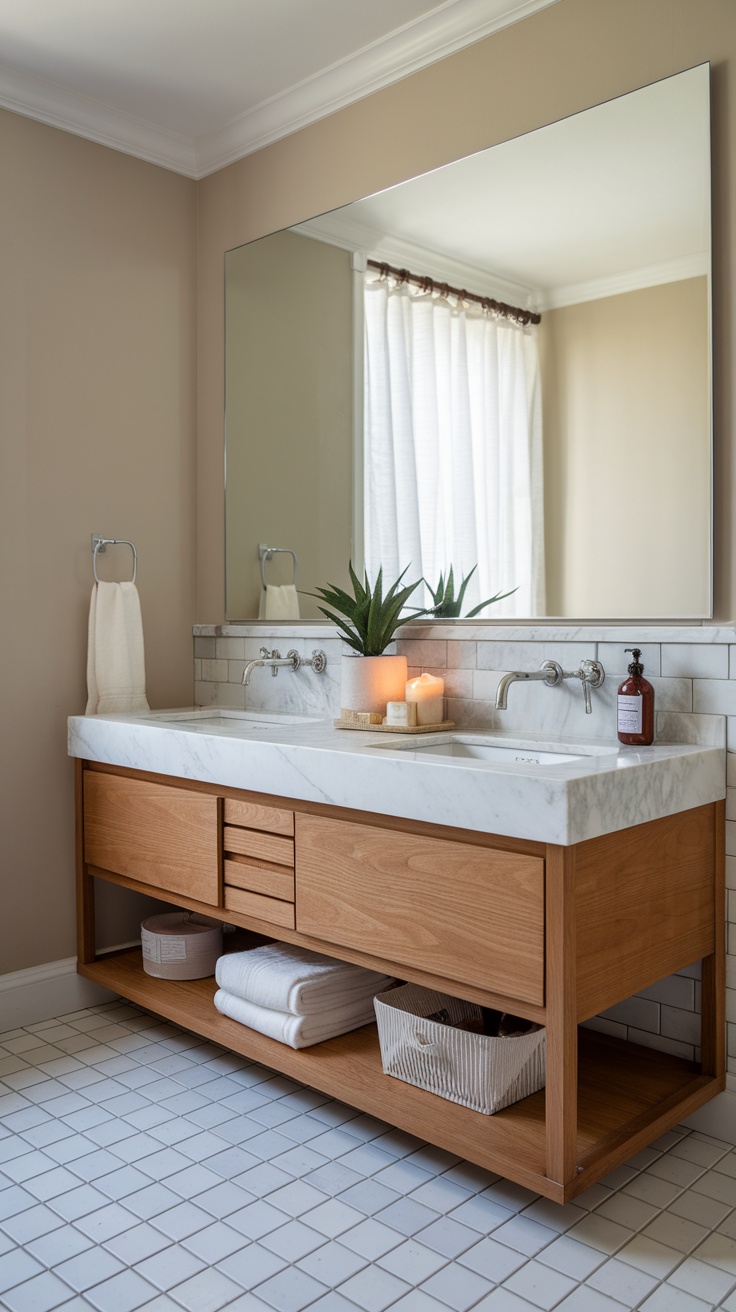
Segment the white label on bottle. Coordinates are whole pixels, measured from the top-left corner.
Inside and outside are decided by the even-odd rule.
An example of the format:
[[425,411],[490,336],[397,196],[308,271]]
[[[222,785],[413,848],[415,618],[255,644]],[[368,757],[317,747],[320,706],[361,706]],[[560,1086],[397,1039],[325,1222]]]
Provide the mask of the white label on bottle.
[[619,733],[642,733],[642,726],[643,697],[639,696],[618,695],[618,704],[617,727]]

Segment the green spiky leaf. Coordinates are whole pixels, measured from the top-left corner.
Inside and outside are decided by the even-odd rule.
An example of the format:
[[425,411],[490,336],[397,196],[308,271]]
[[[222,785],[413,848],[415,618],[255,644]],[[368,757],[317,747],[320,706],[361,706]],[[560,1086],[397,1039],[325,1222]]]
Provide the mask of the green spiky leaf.
[[353,591],[353,596],[343,589],[330,584],[307,594],[318,599],[320,612],[340,629],[341,637],[354,650],[363,655],[381,655],[392,640],[396,630],[402,622],[402,613],[409,598],[421,581],[400,587],[408,568],[404,570],[384,595],[383,572],[381,567],[372,588],[366,572],[364,583],[360,581],[350,561],[349,576]]

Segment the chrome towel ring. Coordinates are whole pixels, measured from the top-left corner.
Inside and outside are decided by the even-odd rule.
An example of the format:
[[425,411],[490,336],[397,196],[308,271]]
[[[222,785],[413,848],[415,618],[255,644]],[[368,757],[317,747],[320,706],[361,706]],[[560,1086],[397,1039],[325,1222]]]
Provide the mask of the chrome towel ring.
[[296,587],[297,579],[297,560],[296,553],[290,549],[270,547],[261,542],[258,547],[258,552],[260,563],[261,577],[264,590],[267,586],[265,574],[265,563],[271,560],[275,553],[289,554],[292,558],[293,562],[293,586]]
[[112,545],[128,545],[131,549],[133,556],[133,567],[132,582],[135,583],[137,574],[137,554],[135,546],[131,540],[106,539],[102,535],[92,534],[91,537],[93,560],[93,571],[95,582],[97,583],[101,582],[97,574],[96,564],[98,553],[105,553],[107,546]]

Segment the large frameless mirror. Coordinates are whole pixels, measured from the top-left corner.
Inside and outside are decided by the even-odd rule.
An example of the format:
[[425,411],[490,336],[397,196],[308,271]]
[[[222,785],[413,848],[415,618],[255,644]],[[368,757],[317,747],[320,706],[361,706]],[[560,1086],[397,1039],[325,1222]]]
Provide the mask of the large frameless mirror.
[[[479,611],[479,618],[696,619],[711,615],[712,574],[709,68],[705,64],[226,254],[226,612],[229,619],[319,617],[313,588],[347,581],[347,563],[425,579],[433,590],[452,564],[457,583],[471,572],[462,616],[498,592],[510,594]],[[434,604],[426,588],[416,604]]]

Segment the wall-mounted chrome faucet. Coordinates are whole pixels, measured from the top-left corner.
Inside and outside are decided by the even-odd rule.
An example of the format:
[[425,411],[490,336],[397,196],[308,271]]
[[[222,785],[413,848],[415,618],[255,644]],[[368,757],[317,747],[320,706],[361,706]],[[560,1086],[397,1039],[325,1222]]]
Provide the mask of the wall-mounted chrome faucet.
[[557,661],[546,660],[537,671],[512,671],[503,675],[498,685],[495,704],[496,709],[504,711],[507,707],[508,688],[512,683],[518,681],[544,681],[548,687],[558,686],[564,679],[579,679],[582,684],[586,713],[592,713],[590,688],[600,688],[605,681],[605,672],[603,666],[595,660],[583,660],[577,671],[564,671]]
[[295,649],[288,651],[286,657],[282,658],[278,650],[274,648],[271,652],[263,646],[260,650],[260,657],[252,660],[245,665],[242,681],[243,686],[248,686],[253,669],[257,667],[270,667],[273,677],[277,676],[279,668],[288,667],[295,672],[304,667],[310,667],[317,673],[323,673],[327,663],[324,651],[315,649],[310,660],[303,659]]

